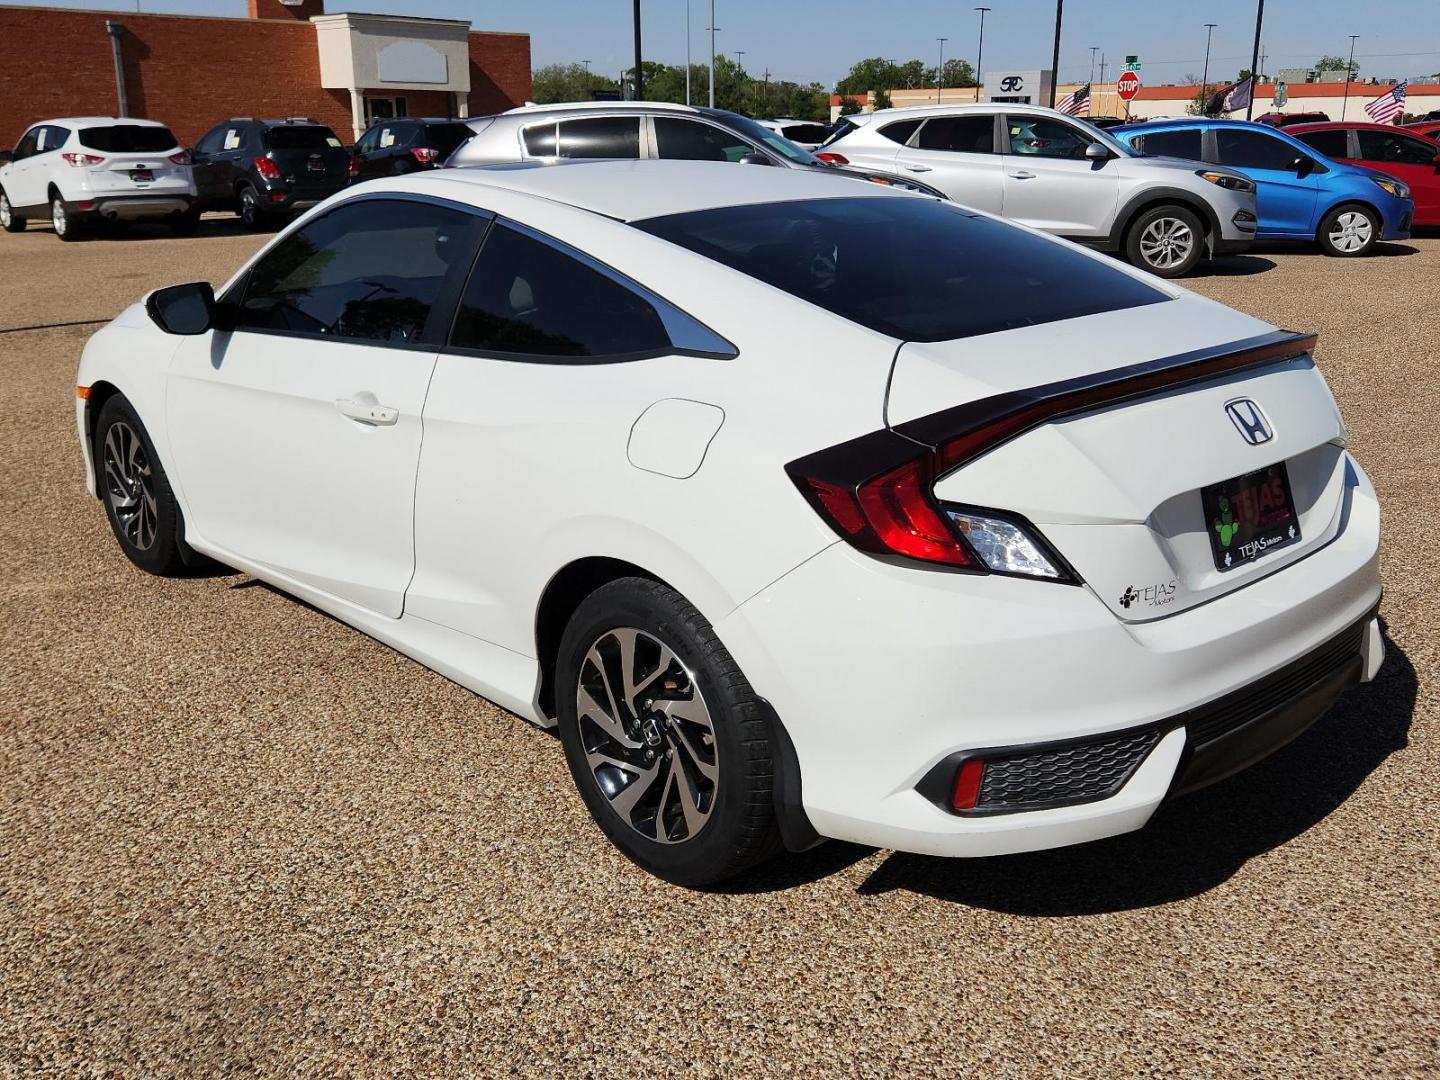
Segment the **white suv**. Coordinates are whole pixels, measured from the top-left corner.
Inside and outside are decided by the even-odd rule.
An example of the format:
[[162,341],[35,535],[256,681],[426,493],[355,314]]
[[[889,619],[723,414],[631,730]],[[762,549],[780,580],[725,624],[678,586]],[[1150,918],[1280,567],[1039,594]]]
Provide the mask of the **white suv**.
[[1253,242],[1257,225],[1254,183],[1235,172],[1176,159],[1144,156],[1092,125],[1052,109],[1011,103],[891,109],[846,117],[820,156],[833,163],[914,174],[962,204],[1110,251],[1123,251],[1132,263],[1163,277],[1178,277],[1192,270],[1207,250],[1212,255],[1241,251]]
[[134,118],[82,117],[45,120],[29,128],[13,152],[0,152],[0,224],[7,232],[23,231],[29,219],[50,219],[60,240],[75,240],[91,222],[165,218],[178,235],[193,232],[199,217],[191,158],[164,124]]

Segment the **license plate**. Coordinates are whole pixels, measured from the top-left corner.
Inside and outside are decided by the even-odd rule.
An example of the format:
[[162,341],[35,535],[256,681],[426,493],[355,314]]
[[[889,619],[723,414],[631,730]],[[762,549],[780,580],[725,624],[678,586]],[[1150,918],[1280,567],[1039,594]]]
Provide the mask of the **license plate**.
[[130,178],[135,182],[152,182],[154,179],[154,174],[152,170],[148,169],[134,169],[130,170]]
[[1299,522],[1295,512],[1285,465],[1278,463],[1263,469],[1202,488],[1201,497],[1212,552],[1217,569],[1225,571],[1250,563],[1276,549],[1299,541],[1301,537]]
[[307,164],[309,171],[314,172],[324,172],[325,170],[324,160],[310,159]]

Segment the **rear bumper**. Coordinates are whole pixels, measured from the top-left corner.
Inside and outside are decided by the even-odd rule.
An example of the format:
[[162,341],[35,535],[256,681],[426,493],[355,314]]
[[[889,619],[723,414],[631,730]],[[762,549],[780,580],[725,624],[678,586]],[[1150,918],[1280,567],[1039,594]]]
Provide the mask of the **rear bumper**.
[[[1294,564],[1223,597],[1164,619],[1122,624],[1088,588],[905,569],[875,561],[841,544],[831,546],[718,622],[715,628],[755,687],[774,707],[793,743],[803,811],[820,835],[877,846],[946,856],[982,856],[1062,846],[1139,829],[1169,795],[1219,780],[1279,747],[1321,715],[1341,689],[1376,672],[1384,649],[1372,614],[1379,599],[1379,509],[1367,478],[1355,465],[1347,521],[1337,538]],[[964,817],[941,807],[950,793],[918,790],[943,763],[992,748],[1105,739],[1148,726],[1159,736],[1114,792],[1082,803]],[[1359,657],[1298,686],[1284,680],[1325,645],[1358,625]],[[1237,701],[1255,700],[1264,686],[1274,698],[1228,726],[1203,723]]]
[[132,220],[159,217],[188,213],[197,204],[194,197],[182,194],[148,194],[144,195],[100,196],[66,205],[72,216],[102,218],[109,220]]

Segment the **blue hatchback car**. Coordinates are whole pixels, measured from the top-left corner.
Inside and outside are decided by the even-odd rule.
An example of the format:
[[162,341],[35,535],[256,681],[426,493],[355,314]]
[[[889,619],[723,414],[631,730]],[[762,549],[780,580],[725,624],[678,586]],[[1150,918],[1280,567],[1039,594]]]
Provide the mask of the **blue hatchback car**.
[[1401,181],[1369,169],[1333,161],[1279,129],[1253,122],[1197,118],[1153,122],[1112,128],[1109,133],[1147,155],[1174,157],[1215,164],[1242,173],[1257,183],[1258,239],[1313,240],[1327,255],[1356,256],[1369,253],[1380,240],[1403,240],[1410,234],[1414,206],[1409,188]]

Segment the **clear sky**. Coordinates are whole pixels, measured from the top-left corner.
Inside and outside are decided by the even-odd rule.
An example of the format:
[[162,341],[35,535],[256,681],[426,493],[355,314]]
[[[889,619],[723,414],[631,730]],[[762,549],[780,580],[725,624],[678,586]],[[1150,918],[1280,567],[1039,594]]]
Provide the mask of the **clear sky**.
[[[1052,0],[716,0],[717,49],[728,53],[744,50],[743,65],[756,76],[768,68],[773,77],[833,84],[855,60],[868,56],[935,61],[944,35],[946,55],[975,60],[978,25],[975,3],[986,2],[985,70],[1047,67],[1050,57],[1055,6]],[[1211,78],[1230,77],[1249,64],[1255,17],[1255,0],[1066,0],[1060,71],[1061,81],[1089,78],[1092,45],[1112,60],[1132,52],[1141,58],[1145,83],[1182,82],[1186,73],[1201,74],[1205,48],[1205,22],[1217,22],[1211,54]],[[1363,75],[1410,77],[1440,72],[1440,0],[1267,0],[1264,71],[1312,65],[1321,55],[1345,55],[1351,34],[1359,34],[1354,53]],[[631,0],[327,0],[328,11],[371,11],[469,20],[475,28],[530,32],[534,65],[589,59],[595,70],[614,74],[631,63]],[[684,61],[686,0],[643,0],[645,57],[677,64]],[[138,0],[141,11],[243,16],[245,0]],[[706,55],[710,0],[690,0],[693,56],[697,63]],[[136,10],[137,0],[2,0],[32,5]]]

